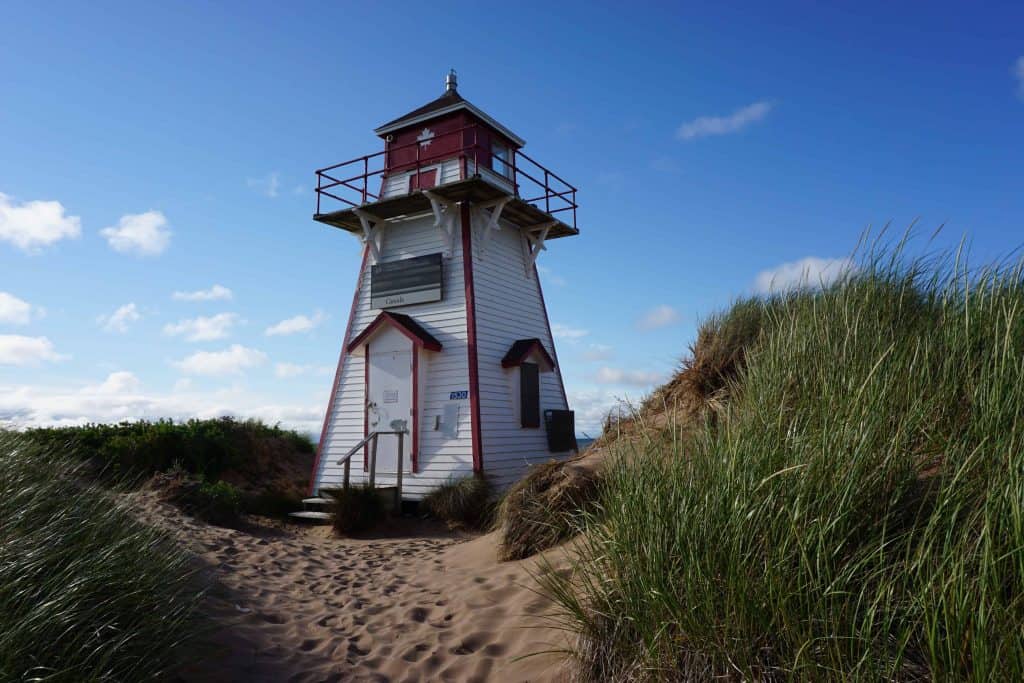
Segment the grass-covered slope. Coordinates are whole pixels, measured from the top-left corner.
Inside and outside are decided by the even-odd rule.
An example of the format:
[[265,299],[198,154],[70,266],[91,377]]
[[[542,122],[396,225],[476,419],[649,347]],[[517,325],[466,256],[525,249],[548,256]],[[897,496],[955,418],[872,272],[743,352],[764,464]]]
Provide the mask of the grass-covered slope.
[[598,511],[588,515],[572,577],[549,573],[542,580],[563,609],[566,625],[577,633],[582,678],[589,680],[706,680],[712,676],[758,680],[1023,680],[1024,676],[1024,283],[1021,268],[968,271],[954,263],[866,259],[855,276],[828,288],[742,304],[705,325],[696,350],[708,355],[707,343],[719,343],[713,372],[697,372],[692,360],[676,381],[651,398],[665,403],[701,399],[713,409],[692,412],[700,421],[684,426],[662,421],[659,438],[623,439],[605,447],[629,450],[604,471]]
[[76,476],[77,459],[33,445],[24,435],[0,432],[0,681],[138,681],[155,679],[172,667],[197,629],[193,615],[199,592],[188,563],[188,556],[160,533],[138,523],[117,505],[111,493]]
[[213,419],[176,422],[169,420],[128,422],[28,430],[25,435],[35,444],[67,453],[86,462],[92,474],[104,478],[141,480],[157,473],[174,471],[213,484],[222,482],[238,490],[244,511],[263,514],[282,514],[300,508],[316,450],[310,439],[293,431],[267,425],[257,420],[237,420],[230,417]]

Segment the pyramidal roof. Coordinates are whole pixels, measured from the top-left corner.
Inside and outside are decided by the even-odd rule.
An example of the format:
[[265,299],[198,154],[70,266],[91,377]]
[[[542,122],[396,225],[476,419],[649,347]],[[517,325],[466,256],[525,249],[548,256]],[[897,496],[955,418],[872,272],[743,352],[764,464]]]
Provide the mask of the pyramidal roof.
[[525,141],[460,95],[452,81],[448,86],[444,94],[430,102],[378,127],[374,131],[377,135],[382,137],[391,132],[435,118],[441,115],[461,110],[467,110],[480,119],[506,136],[518,146],[525,146]]

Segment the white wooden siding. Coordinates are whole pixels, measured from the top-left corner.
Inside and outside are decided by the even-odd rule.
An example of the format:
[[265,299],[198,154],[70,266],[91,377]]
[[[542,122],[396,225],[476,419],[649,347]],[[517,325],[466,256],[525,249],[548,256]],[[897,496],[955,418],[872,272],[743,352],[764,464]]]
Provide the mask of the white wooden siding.
[[[503,488],[522,477],[529,465],[565,455],[548,452],[545,427],[523,429],[518,422],[518,368],[502,369],[501,360],[515,340],[537,337],[551,354],[555,350],[534,270],[527,271],[520,230],[506,222],[483,243],[481,232],[486,226],[473,212],[473,262],[483,469],[496,486]],[[441,352],[420,351],[418,472],[404,477],[403,496],[416,500],[446,480],[472,474],[472,430],[470,400],[459,401],[458,428],[455,438],[434,427],[438,416],[443,417],[452,392],[469,391],[468,340],[461,241],[456,239],[451,256],[444,259],[444,300],[394,309],[412,316],[444,346]],[[365,357],[359,354],[346,354],[324,443],[315,489],[341,486],[343,470],[337,460],[364,437]],[[433,227],[432,215],[387,224],[383,229],[381,260],[389,261],[446,251],[449,244],[440,230]],[[349,338],[359,335],[381,312],[370,307],[370,261],[361,276]],[[540,374],[540,410],[567,408],[557,369]],[[354,455],[351,472],[353,484],[365,481],[362,454]]]
[[547,447],[546,432],[543,426],[543,410],[567,408],[559,377],[560,368],[540,374],[540,403],[542,423],[540,428],[521,428],[518,418],[518,368],[507,369],[501,368],[501,360],[516,340],[537,337],[550,354],[554,353],[553,341],[545,314],[535,271],[527,271],[522,245],[523,237],[518,228],[505,222],[484,241],[481,233],[487,226],[474,214],[473,225],[474,263],[473,267],[479,373],[483,469],[496,486],[503,488],[522,477],[529,465],[568,455],[550,453]]
[[[433,429],[435,415],[442,415],[451,392],[468,390],[467,334],[461,241],[457,240],[452,257],[444,259],[444,297],[442,301],[397,308],[393,310],[411,315],[443,345],[441,353],[421,352],[422,380],[419,389],[420,411],[418,473],[404,477],[403,493],[406,498],[417,499],[449,478],[472,474],[471,417],[468,400],[460,403],[458,437],[449,439],[442,431]],[[316,488],[340,486],[344,471],[336,461],[363,438],[365,393],[364,356],[346,354],[316,480]],[[390,261],[445,251],[446,244],[441,231],[433,227],[433,217],[423,216],[386,225],[383,232],[382,261]],[[370,307],[370,262],[362,274],[351,331],[352,338],[362,332],[382,311]],[[362,455],[353,456],[351,475],[354,484],[365,480]]]

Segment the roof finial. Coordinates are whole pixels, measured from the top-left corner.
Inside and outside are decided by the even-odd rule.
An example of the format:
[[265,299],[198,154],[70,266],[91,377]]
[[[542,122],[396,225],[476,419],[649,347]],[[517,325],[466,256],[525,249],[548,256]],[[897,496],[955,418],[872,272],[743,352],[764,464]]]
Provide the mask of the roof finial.
[[457,89],[457,75],[455,69],[451,68],[445,79],[446,92],[455,92]]

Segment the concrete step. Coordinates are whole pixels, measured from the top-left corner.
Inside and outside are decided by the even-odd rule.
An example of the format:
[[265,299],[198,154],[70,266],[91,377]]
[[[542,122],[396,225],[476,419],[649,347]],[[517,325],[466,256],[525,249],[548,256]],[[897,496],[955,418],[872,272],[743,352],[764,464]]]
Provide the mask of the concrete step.
[[323,506],[332,504],[335,501],[329,497],[312,497],[302,499],[302,504],[309,506]]

